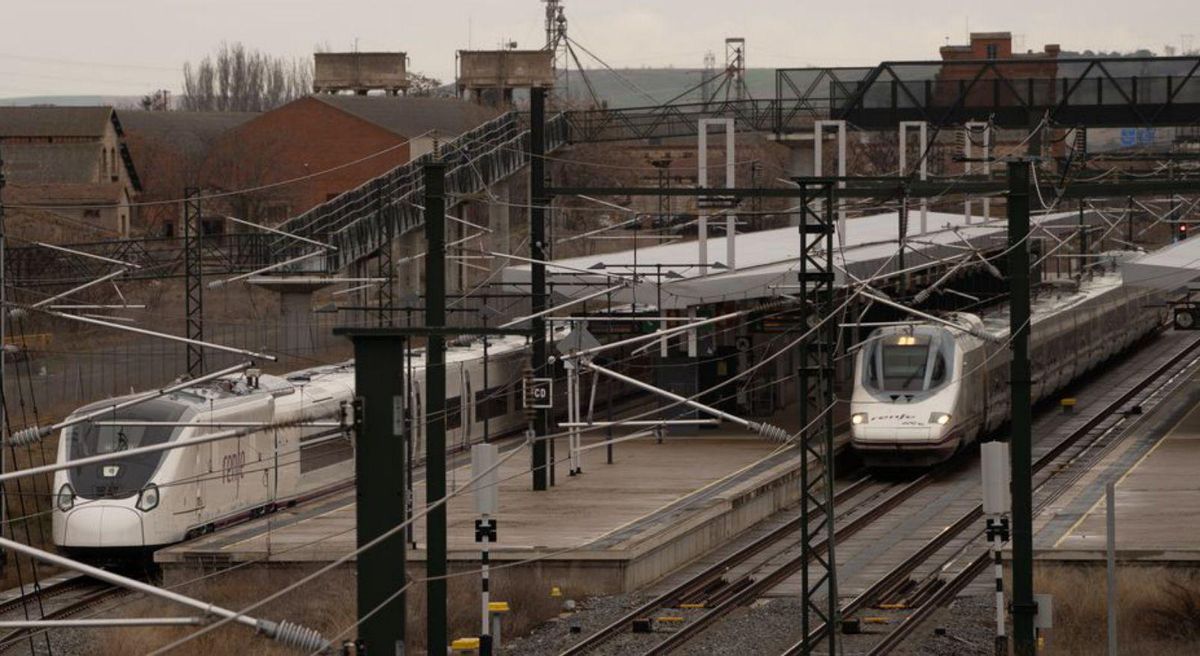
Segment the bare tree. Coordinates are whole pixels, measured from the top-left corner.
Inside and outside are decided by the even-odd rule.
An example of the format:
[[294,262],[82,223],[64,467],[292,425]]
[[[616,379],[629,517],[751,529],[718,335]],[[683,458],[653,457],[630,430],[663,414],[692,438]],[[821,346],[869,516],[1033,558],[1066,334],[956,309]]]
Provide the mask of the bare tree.
[[142,97],[138,105],[142,110],[151,111],[168,111],[171,105],[170,94],[170,90],[159,89]]
[[190,62],[184,65],[184,87],[180,105],[183,109],[197,111],[265,111],[308,94],[312,84],[312,69],[310,60],[277,57],[255,50],[250,50],[240,43],[223,43],[217,51],[194,65]]
[[407,91],[408,95],[422,97],[442,95],[451,95],[450,90],[442,91],[442,81],[435,77],[418,72],[408,72],[409,87]]

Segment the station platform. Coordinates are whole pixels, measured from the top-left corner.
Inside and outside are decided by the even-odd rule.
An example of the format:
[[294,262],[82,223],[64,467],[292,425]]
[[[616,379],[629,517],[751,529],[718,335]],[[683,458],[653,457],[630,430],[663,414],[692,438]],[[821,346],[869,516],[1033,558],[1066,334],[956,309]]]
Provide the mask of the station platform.
[[1105,486],[1111,481],[1115,482],[1116,559],[1123,564],[1171,565],[1200,563],[1200,453],[1200,373],[1192,369],[1182,383],[1142,419],[1128,429],[1128,435],[1056,501],[1035,525],[1035,558],[1040,561],[1069,563],[1103,562],[1106,556],[1106,517]]
[[[774,513],[797,502],[800,452],[763,439],[728,424],[682,437],[668,433],[660,444],[652,437],[615,444],[613,464],[606,464],[604,447],[584,451],[583,474],[567,477],[565,465],[558,469],[557,484],[548,491],[532,492],[527,448],[506,461],[500,468],[500,513],[497,520],[498,542],[491,546],[490,561],[511,577],[524,572],[556,581],[570,582],[573,592],[595,594],[634,590],[693,560]],[[269,567],[318,565],[349,553],[355,546],[355,504],[353,489],[156,552],[166,582],[185,579],[197,569],[221,568],[249,562]],[[474,542],[474,498],[470,492],[453,497],[447,506],[450,571],[478,568],[480,547]],[[408,557],[413,567],[423,567],[425,524],[418,519]],[[462,489],[470,477],[470,463],[462,462],[448,474],[447,489]],[[424,483],[416,484],[415,507],[424,506]]]

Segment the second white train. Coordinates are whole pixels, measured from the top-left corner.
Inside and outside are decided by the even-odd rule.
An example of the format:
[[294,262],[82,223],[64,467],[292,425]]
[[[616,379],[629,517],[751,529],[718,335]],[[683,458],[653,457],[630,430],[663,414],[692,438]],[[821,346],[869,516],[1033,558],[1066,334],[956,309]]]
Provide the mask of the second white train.
[[[945,460],[960,449],[1001,426],[1010,419],[1009,351],[1009,314],[1006,308],[981,315],[958,313],[945,317],[958,328],[927,321],[876,329],[857,355],[850,408],[852,445],[869,467],[898,467],[927,466]],[[1033,302],[1030,341],[1034,402],[1044,399],[1164,325],[1165,310],[1158,295],[1124,286],[1119,273],[1109,273],[1081,283],[1078,289],[1049,291]]]

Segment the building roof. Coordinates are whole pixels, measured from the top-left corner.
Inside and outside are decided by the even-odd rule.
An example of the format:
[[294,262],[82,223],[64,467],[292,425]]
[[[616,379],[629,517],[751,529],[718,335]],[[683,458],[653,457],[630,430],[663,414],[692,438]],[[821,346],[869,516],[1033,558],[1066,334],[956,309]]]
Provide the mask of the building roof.
[[1190,285],[1200,277],[1200,239],[1193,238],[1174,243],[1125,264],[1122,268],[1122,272],[1125,284],[1167,291],[1174,291]]
[[[661,265],[662,284],[655,275],[612,293],[613,303],[657,304],[660,298],[664,309],[677,309],[695,305],[778,296],[778,287],[796,284],[801,240],[796,226],[737,234],[734,244],[736,269],[729,269],[726,237],[707,239],[707,271],[693,265],[699,260],[698,241],[692,240],[630,250],[554,260],[566,270],[548,266],[547,273],[563,280],[555,283],[555,290],[572,297],[592,292],[596,288],[577,285],[575,281],[614,284],[604,274],[629,276],[633,262]],[[847,219],[845,244],[835,235],[835,286],[880,275],[895,275],[900,263],[896,262],[898,218],[896,211]],[[909,266],[933,268],[947,258],[963,256],[963,238],[977,248],[998,248],[1004,245],[1007,232],[1005,222],[976,216],[968,220],[962,213],[927,212],[927,230],[921,234],[918,217],[910,212],[907,251],[921,255],[910,259]],[[531,268],[524,264],[505,268],[502,275],[505,283],[527,283]],[[1077,213],[1068,212],[1030,217],[1033,222],[1044,224],[1076,220]],[[594,277],[580,271],[596,271]]]
[[[176,147],[182,154],[202,156],[216,141],[220,135],[260,115],[255,112],[152,111],[129,111],[121,113],[121,121],[128,136],[165,143]],[[136,162],[140,144],[131,139],[130,146]]]
[[49,207],[57,205],[107,205],[123,201],[125,189],[123,185],[118,183],[51,183],[49,184],[10,184],[5,187],[4,199],[6,203],[18,206],[25,205],[41,205]]
[[[109,123],[114,122],[114,108],[105,106],[81,107],[0,107],[0,137],[84,137],[99,138],[103,136]],[[118,133],[122,130],[117,122]]]
[[432,131],[444,135],[459,135],[483,124],[499,115],[500,111],[454,98],[377,96],[314,95],[312,98],[404,137],[413,138]]
[[4,170],[11,184],[61,183],[96,183],[103,145],[97,142],[51,144],[39,143],[24,143],[6,144],[3,149]]

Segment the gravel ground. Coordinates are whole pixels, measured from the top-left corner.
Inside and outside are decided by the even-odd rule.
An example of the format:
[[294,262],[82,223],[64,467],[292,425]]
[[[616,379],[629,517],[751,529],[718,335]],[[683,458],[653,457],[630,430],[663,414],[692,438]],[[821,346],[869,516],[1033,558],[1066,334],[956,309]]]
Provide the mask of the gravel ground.
[[505,642],[502,652],[505,656],[555,656],[582,638],[599,630],[649,600],[645,595],[638,593],[593,597],[580,602],[575,612],[562,614],[534,630],[530,635]]
[[[799,639],[799,601],[791,598],[773,598],[731,613],[719,624],[687,644],[680,652],[684,656],[743,656],[749,654],[777,655]],[[990,594],[960,598],[937,613],[917,631],[897,653],[906,656],[988,656],[992,653],[994,629],[993,598]],[[591,598],[582,603],[578,612],[563,615],[545,624],[529,636],[510,642],[502,652],[507,656],[554,656],[582,637],[601,628],[644,601],[643,597],[636,595]],[[861,634],[840,636],[841,656],[850,656],[866,653],[887,627],[902,620],[903,614],[897,611],[869,609],[857,615],[863,621]],[[642,651],[648,643],[641,639],[637,648],[618,637],[606,644],[604,650],[597,653],[609,656],[624,656]],[[580,634],[571,634],[571,626],[580,627]]]
[[[945,608],[939,610],[911,636],[897,653],[903,656],[989,656],[994,653],[995,619],[994,595],[986,594],[959,598]],[[942,629],[945,635],[938,635],[937,629]]]

